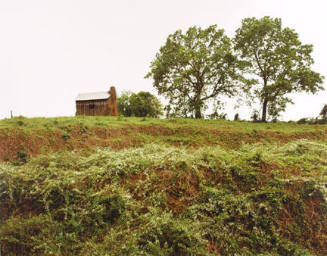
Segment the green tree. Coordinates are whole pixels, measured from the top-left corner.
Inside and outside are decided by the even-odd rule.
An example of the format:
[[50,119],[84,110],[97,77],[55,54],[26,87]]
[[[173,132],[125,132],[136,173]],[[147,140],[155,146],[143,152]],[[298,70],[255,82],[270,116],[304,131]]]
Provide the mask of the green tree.
[[234,39],[234,48],[241,59],[243,66],[244,75],[242,81],[244,90],[251,100],[255,99],[259,99],[262,109],[261,121],[266,121],[267,117],[267,112],[271,116],[276,118],[280,112],[285,110],[287,103],[292,103],[292,100],[286,95],[289,93],[302,91],[315,93],[319,90],[323,89],[322,84],[323,78],[320,74],[310,69],[310,67],[314,62],[311,56],[313,46],[309,44],[302,44],[299,39],[297,33],[293,30],[289,28],[282,28],[282,23],[280,18],[273,19],[269,17],[264,17],[260,19],[252,18],[247,18],[242,21],[242,26],[236,31],[236,35]]
[[125,92],[118,98],[117,102],[118,112],[124,116],[128,116],[147,117],[145,116],[154,117],[159,117],[162,113],[162,107],[160,102],[157,97],[148,92],[142,91],[136,94],[129,92]]
[[155,96],[148,92],[144,92],[142,91],[137,94],[132,94],[130,97],[130,103],[132,115],[139,117],[147,117],[145,116],[154,117],[159,117],[162,113],[162,107],[160,102]]
[[224,30],[219,29],[214,25],[206,29],[202,29],[198,27],[190,27],[184,35],[180,29],[173,34],[169,35],[164,46],[162,46],[150,66],[151,70],[146,76],[146,78],[153,78],[155,87],[159,94],[163,95],[169,99],[170,105],[175,107],[175,111],[179,111],[184,116],[190,113],[197,118],[201,118],[203,110],[207,107],[210,100],[217,101],[219,96],[223,95],[232,96],[235,92],[235,84],[233,81],[236,77],[236,66],[237,62],[232,53],[231,40],[224,34]]

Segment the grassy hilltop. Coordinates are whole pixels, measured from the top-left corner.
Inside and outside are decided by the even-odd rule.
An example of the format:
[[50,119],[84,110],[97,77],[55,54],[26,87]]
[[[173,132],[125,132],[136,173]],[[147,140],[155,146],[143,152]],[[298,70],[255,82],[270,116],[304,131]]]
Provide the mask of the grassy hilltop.
[[168,120],[113,117],[65,117],[61,118],[14,118],[0,121],[0,177],[1,247],[3,255],[231,255],[327,255],[327,125],[301,125],[293,123],[255,123],[207,120],[173,119]]
[[265,144],[273,143],[281,145],[288,142],[303,138],[316,141],[327,140],[327,125],[301,125],[294,123],[259,123],[232,121],[215,120],[171,119],[108,117],[92,117],[82,116],[80,117],[40,118],[17,118],[0,120],[0,161],[10,161],[46,153],[67,150],[78,150],[82,149],[91,150],[94,146],[103,147],[109,147],[116,150],[144,145],[150,143],[157,143],[163,146],[186,146],[190,148],[195,148],[218,145],[226,149],[236,149],[245,144],[261,143]]

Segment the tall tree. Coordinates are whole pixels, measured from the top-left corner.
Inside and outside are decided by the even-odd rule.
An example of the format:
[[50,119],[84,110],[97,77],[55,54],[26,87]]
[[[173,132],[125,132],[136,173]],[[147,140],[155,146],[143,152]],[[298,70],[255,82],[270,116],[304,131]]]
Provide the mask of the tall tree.
[[173,34],[169,35],[164,46],[162,46],[150,66],[151,70],[145,77],[154,79],[154,86],[158,92],[168,98],[171,105],[184,114],[190,113],[197,118],[202,118],[203,110],[207,107],[209,100],[218,100],[218,97],[222,95],[232,96],[235,92],[235,85],[233,82],[236,76],[236,58],[232,55],[231,41],[224,33],[223,29],[217,29],[216,24],[205,29],[197,27],[190,27],[184,35],[180,29]]
[[313,46],[309,44],[302,44],[299,39],[297,33],[293,30],[289,28],[282,28],[282,24],[281,19],[277,18],[264,17],[260,19],[252,18],[247,18],[242,21],[242,26],[236,31],[236,35],[234,39],[234,48],[243,62],[244,73],[243,80],[244,90],[251,99],[258,98],[262,106],[262,113],[261,120],[266,121],[268,114],[274,117],[278,116],[280,112],[285,110],[287,103],[292,103],[291,99],[286,95],[289,93],[302,91],[315,93],[319,90],[323,89],[322,85],[323,77],[319,73],[315,72],[310,68],[314,61],[311,56]]

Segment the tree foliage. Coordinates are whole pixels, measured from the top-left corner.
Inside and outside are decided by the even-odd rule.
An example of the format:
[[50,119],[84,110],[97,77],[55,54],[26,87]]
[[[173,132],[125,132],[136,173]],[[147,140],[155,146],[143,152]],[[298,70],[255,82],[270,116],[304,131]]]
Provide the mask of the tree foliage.
[[297,34],[293,29],[287,28],[282,28],[282,23],[280,18],[273,19],[269,17],[264,17],[260,19],[252,18],[247,18],[242,21],[242,26],[236,31],[236,35],[234,39],[234,47],[242,61],[244,74],[243,80],[244,90],[251,99],[258,98],[262,107],[262,121],[266,121],[267,114],[273,117],[277,117],[281,111],[284,111],[287,103],[292,103],[291,99],[287,96],[288,93],[304,91],[314,93],[324,88],[321,85],[323,78],[320,74],[310,69],[310,67],[314,62],[311,56],[313,46],[309,44],[302,44],[299,39]]
[[117,103],[118,113],[121,115],[127,116],[131,116],[132,114],[130,103],[130,96],[133,94],[129,91],[124,91],[117,99]]
[[148,92],[142,91],[136,94],[129,92],[125,92],[118,98],[117,102],[118,112],[123,115],[126,116],[147,117],[145,116],[154,117],[159,117],[162,113],[162,107],[160,102],[157,97]]
[[235,92],[235,84],[233,81],[236,77],[236,68],[237,62],[232,53],[231,41],[224,33],[224,29],[219,29],[214,25],[204,29],[197,27],[191,27],[183,34],[181,30],[177,30],[174,34],[169,35],[164,46],[161,47],[155,58],[151,63],[150,72],[145,76],[154,80],[153,86],[158,90],[158,93],[163,95],[169,99],[170,109],[184,116],[190,115],[200,119],[203,115],[203,110],[207,107],[210,100],[217,101],[219,96],[223,95],[232,96]]

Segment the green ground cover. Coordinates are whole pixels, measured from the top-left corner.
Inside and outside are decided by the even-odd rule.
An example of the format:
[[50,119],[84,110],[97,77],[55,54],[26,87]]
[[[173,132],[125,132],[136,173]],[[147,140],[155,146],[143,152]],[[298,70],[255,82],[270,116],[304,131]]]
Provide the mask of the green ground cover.
[[[98,147],[74,149],[64,148],[57,150],[49,147],[49,152],[40,152],[34,156],[27,155],[12,161],[0,162],[0,177],[1,247],[3,255],[198,255],[327,255],[327,151],[326,126],[300,125],[291,123],[261,124],[242,122],[177,119],[168,120],[132,118],[78,117],[62,118],[13,119],[0,121],[0,129],[11,135],[18,130],[30,136],[35,131],[47,128],[67,133],[67,138],[62,138],[62,144],[78,138],[71,127],[85,128],[85,133],[91,138],[97,135],[104,139],[113,140],[118,144],[134,133],[142,143],[119,148],[106,145]],[[114,134],[112,128],[122,130],[125,125],[129,131]],[[251,138],[235,146],[235,141],[243,137]],[[112,133],[108,136],[103,134],[107,129]],[[232,137],[223,141],[220,136]],[[20,119],[25,124],[17,124]],[[222,129],[225,133],[216,133]]]

